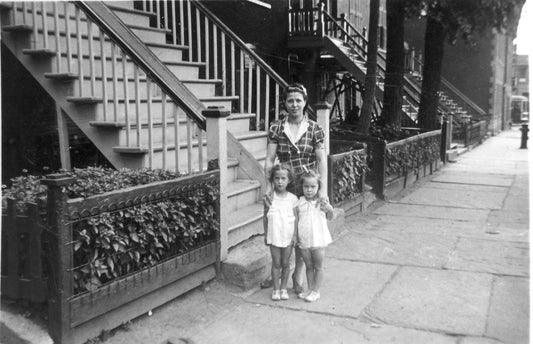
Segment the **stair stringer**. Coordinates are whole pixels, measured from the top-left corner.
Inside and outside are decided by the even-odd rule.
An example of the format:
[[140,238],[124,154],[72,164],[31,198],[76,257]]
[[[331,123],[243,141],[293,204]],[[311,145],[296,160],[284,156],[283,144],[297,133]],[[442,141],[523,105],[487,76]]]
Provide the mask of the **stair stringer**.
[[[350,48],[338,45],[343,42],[338,40],[333,39],[327,36],[323,38],[323,45],[337,60],[352,76],[364,84],[365,80],[366,73],[366,69],[358,64],[343,50]],[[383,83],[377,82],[377,86],[375,89],[375,96],[378,101],[383,101],[384,93],[384,87]],[[412,121],[411,116],[406,112],[403,109],[401,113]],[[413,87],[413,83],[411,81],[404,77],[404,82],[407,83]],[[409,92],[405,87],[404,85],[404,92]],[[362,61],[359,62],[363,65],[366,62]]]
[[264,175],[264,171],[262,167],[257,160],[235,137],[228,131],[227,137],[227,141],[228,157],[233,158],[238,160],[239,164],[238,170],[239,178],[242,178],[256,180],[261,184],[261,191],[264,192],[266,188],[266,184]]
[[133,155],[119,154],[113,151],[113,147],[119,145],[118,138],[114,129],[104,130],[91,126],[90,122],[96,120],[95,104],[93,105],[89,104],[81,105],[67,101],[67,97],[73,95],[76,86],[75,81],[63,81],[51,80],[45,77],[45,74],[53,70],[53,59],[49,58],[43,58],[28,56],[21,51],[30,46],[30,37],[24,34],[8,34],[4,33],[2,39],[4,45],[15,57],[52,98],[56,103],[91,141],[97,148],[109,161],[114,166],[119,168],[124,167],[135,169],[142,168],[143,164],[144,155]]

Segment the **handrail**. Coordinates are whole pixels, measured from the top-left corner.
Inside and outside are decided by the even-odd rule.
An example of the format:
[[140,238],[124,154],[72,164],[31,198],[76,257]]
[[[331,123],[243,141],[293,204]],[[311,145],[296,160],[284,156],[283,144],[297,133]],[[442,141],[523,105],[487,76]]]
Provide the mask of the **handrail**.
[[453,92],[467,104],[475,110],[480,114],[482,115],[486,115],[486,112],[463,93],[454,86],[447,80],[445,78],[441,78],[441,82]]
[[[365,49],[359,45],[351,35],[339,24],[335,18],[331,16],[328,12],[323,11],[324,15],[331,21],[328,21],[332,23],[337,27],[338,27],[341,32],[342,33],[351,41],[355,44],[357,48],[363,52],[363,54],[366,54]],[[356,53],[363,58],[365,58],[365,56],[358,52]]]
[[191,0],[189,1],[194,2],[196,7],[200,10],[212,21],[227,35],[243,50],[255,60],[262,68],[266,70],[267,74],[271,76],[274,80],[280,84],[281,86],[285,87],[289,84],[280,76],[260,57],[251,49],[247,46],[245,42],[241,39],[227,26],[207,8],[198,0]]
[[[467,104],[477,112],[482,115],[486,115],[486,112],[480,107],[476,104],[463,93],[452,84],[445,78],[441,76],[441,83],[446,87],[449,89],[456,95],[464,102]],[[423,66],[423,62],[419,59],[413,56],[413,60]]]
[[391,148],[400,145],[404,144],[408,142],[416,141],[425,138],[440,135],[442,130],[438,129],[436,130],[430,131],[413,136],[400,140],[389,143],[387,143],[387,148]]
[[160,60],[102,1],[74,1],[73,3],[77,6],[111,38],[122,49],[163,89],[174,102],[178,104],[186,110],[187,115],[193,119],[199,127],[205,130],[206,126],[205,119],[200,112],[206,108],[194,95]]

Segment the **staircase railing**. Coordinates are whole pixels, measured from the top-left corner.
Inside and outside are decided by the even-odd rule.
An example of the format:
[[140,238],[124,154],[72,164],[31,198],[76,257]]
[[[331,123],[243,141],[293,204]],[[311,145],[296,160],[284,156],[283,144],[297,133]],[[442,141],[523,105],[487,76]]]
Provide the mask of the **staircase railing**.
[[233,97],[232,112],[255,113],[255,122],[250,129],[263,130],[269,127],[270,121],[279,119],[280,113],[280,93],[287,85],[286,81],[280,76],[260,57],[226,25],[198,0],[180,1],[164,1],[144,0],[140,2],[139,9],[155,13],[157,27],[168,29],[171,33],[171,43],[184,45],[188,47],[187,61],[205,63],[203,76],[207,79],[221,80],[220,95],[227,97]]
[[[33,31],[33,48],[24,50],[25,55],[48,55],[55,58],[52,64],[53,71],[45,74],[49,79],[61,81],[75,81],[71,96],[67,100],[81,106],[94,106],[100,109],[91,124],[112,128],[125,128],[125,146],[114,148],[117,152],[148,155],[148,167],[155,167],[156,151],[162,151],[162,165],[164,169],[171,168],[185,172],[204,170],[203,155],[205,120],[200,113],[204,107],[184,85],[130,29],[101,1],[71,2],[33,2],[13,3],[11,14],[11,29]],[[179,122],[186,120],[186,130],[180,130]],[[157,131],[161,132],[162,142],[155,142]],[[199,157],[193,156],[194,151]]]
[[[366,38],[343,16],[339,18],[335,18],[328,13],[324,8],[324,4],[322,3],[316,8],[307,10],[297,9],[289,9],[289,34],[293,36],[307,36],[311,35],[320,37],[327,36],[340,39],[352,48],[356,56],[355,58],[364,61],[366,60],[366,49],[368,42]],[[406,77],[404,77],[405,97],[406,104],[410,105],[415,104],[419,104],[421,91],[419,87]],[[383,82],[385,78],[386,55],[378,50],[377,59],[377,64],[378,80]]]
[[[450,82],[445,78],[441,76],[441,90],[450,96],[457,105],[466,110],[469,114],[473,116],[480,117],[486,116],[486,112],[479,106],[458,89]],[[421,54],[419,54],[419,57],[416,57],[413,49],[413,53],[408,57],[409,65],[418,70],[420,74],[420,78],[423,70],[423,62]],[[417,66],[418,68],[414,67]]]

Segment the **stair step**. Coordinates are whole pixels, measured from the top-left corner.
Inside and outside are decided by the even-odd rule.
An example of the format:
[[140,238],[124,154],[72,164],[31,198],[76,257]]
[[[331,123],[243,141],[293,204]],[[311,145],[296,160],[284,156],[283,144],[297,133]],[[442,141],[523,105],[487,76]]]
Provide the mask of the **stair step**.
[[228,110],[230,110],[233,108],[232,105],[233,101],[239,100],[239,96],[216,96],[214,97],[202,97],[198,99],[207,107],[210,106],[214,106],[223,107]]
[[52,57],[56,55],[56,51],[54,50],[42,48],[38,48],[40,49],[24,49],[22,50],[23,54],[29,55],[35,57]]
[[74,73],[68,72],[64,72],[60,73],[44,73],[44,76],[47,78],[62,81],[69,81],[78,79],[79,75]]
[[263,223],[264,207],[263,203],[255,203],[239,209],[228,214],[229,223],[228,224],[228,247],[232,248],[244,241],[249,239],[256,235],[260,235],[264,233]]
[[134,1],[127,1],[123,0],[125,1],[107,1],[105,2],[107,5],[112,4],[113,7],[118,7],[128,9],[134,9]]
[[162,61],[170,71],[180,79],[198,79],[200,75],[200,68],[205,67],[205,63],[195,62],[188,62],[184,61],[182,62],[178,62]]
[[144,147],[113,147],[113,151],[124,154],[138,154],[143,155],[149,152],[149,149]]
[[131,8],[127,8],[116,5],[112,3],[107,3],[108,8],[112,9],[115,14],[127,25],[144,25],[149,26],[151,18],[155,18],[156,14],[155,13],[138,10]]
[[146,42],[150,42],[159,43],[163,44],[166,43],[166,35],[172,33],[172,31],[168,29],[163,29],[150,27],[146,27],[133,25],[129,25],[129,27],[138,37],[141,41]]
[[75,96],[70,96],[72,97],[66,97],[66,101],[74,103],[80,105],[90,105],[102,102],[102,98],[93,97],[89,96],[83,97],[84,96],[79,97]]
[[[214,80],[182,80],[183,84],[198,97],[213,98],[217,98],[214,96],[216,89],[216,85],[222,81]],[[125,97],[124,84],[124,80],[121,76],[117,78],[117,85],[116,94],[113,87],[114,85],[113,77],[107,77],[106,82],[106,92],[109,99],[111,99],[115,96],[121,98]],[[94,77],[95,87],[94,93],[91,93],[91,76],[84,76],[83,81],[83,89],[93,97],[103,97],[104,90],[103,87],[103,82],[101,77]],[[139,79],[139,84],[141,95],[141,97],[148,98],[147,92],[148,82],[145,76],[141,76]],[[136,92],[135,79],[133,78],[128,78],[127,86],[129,98],[133,98]],[[161,96],[162,91],[156,83],[151,82],[150,91],[152,98]],[[225,97],[222,97],[222,101],[224,101]]]
[[257,116],[255,114],[251,114],[245,113],[244,114],[238,113],[233,113],[227,118],[228,122],[228,130],[233,133],[237,133],[249,131],[250,129],[250,119],[254,118]]
[[183,51],[188,51],[188,46],[182,45],[175,45],[171,44],[154,42],[149,41],[145,43],[152,51],[158,58],[164,61],[168,61],[183,62]]
[[33,29],[33,27],[29,25],[25,24],[18,24],[16,25],[12,25],[4,26],[3,25],[2,30],[6,32],[23,33],[31,33]]
[[[199,72],[201,67],[206,65],[202,63],[192,62],[174,62],[162,61],[180,80],[204,80],[199,78]],[[110,54],[106,54],[106,61],[105,66],[107,75],[110,76],[112,74],[113,66],[115,64],[116,74],[122,78],[123,74],[123,59],[120,55],[116,57],[116,64]],[[102,68],[102,60],[100,55],[96,55],[94,58],[94,73],[96,77],[100,77],[103,75]],[[82,66],[84,75],[90,75],[91,70],[90,57],[88,54],[83,54]],[[132,78],[134,75],[134,63],[130,58],[126,58],[126,76]],[[71,65],[70,73],[74,74],[78,74],[78,54],[72,54],[73,63]],[[62,51],[60,64],[61,64],[62,72],[63,74],[68,67],[68,61],[66,53]],[[144,73],[140,70],[141,77],[144,78]]]
[[261,185],[259,181],[246,179],[238,179],[233,182],[228,184],[228,194],[227,211],[236,211],[251,204],[255,204],[258,200],[260,195]]
[[225,281],[238,286],[246,290],[257,286],[262,281],[268,277],[270,273],[271,261],[270,253],[264,244],[263,237],[257,236],[241,244],[229,251],[227,259],[222,262],[221,267]]

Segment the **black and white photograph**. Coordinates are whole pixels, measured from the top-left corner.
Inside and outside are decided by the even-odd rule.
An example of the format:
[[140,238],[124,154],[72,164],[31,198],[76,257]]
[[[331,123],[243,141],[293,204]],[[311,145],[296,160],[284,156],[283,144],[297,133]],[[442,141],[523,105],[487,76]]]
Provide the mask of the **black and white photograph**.
[[0,279],[0,344],[530,344],[530,151],[529,132],[531,72],[529,64],[533,49],[533,0],[138,0],[0,1],[1,198]]

